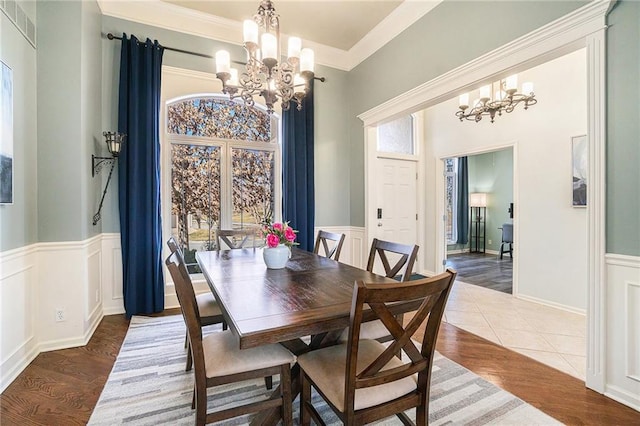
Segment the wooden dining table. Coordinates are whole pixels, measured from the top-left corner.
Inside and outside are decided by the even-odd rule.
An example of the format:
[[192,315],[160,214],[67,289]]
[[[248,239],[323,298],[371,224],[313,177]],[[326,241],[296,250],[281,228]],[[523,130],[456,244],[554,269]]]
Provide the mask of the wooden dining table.
[[[198,264],[218,302],[229,327],[238,337],[240,349],[250,348],[266,344],[281,343],[296,355],[334,343],[349,323],[354,284],[358,279],[371,283],[393,283],[397,281],[293,247],[291,251],[291,256],[284,269],[267,269],[260,248],[197,252],[196,257]],[[389,310],[395,314],[413,311],[420,305],[420,300],[396,305]],[[278,420],[279,412],[275,410],[267,415],[258,416],[256,424],[274,424]],[[294,397],[298,390],[298,369],[295,365],[292,371]],[[312,336],[309,344],[300,339],[306,336]],[[364,318],[375,319],[370,311]]]

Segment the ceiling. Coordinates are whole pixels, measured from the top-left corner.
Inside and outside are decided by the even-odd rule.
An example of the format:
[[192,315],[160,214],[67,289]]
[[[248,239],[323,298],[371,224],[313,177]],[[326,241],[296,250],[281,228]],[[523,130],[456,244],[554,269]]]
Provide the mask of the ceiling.
[[[304,39],[346,51],[350,49],[401,4],[402,0],[349,0],[345,1],[329,0],[275,0],[273,3],[276,11],[280,16],[281,32],[293,36],[298,36]],[[259,5],[259,0],[243,0],[239,1],[217,0],[164,0],[162,1],[212,15],[240,22],[246,19],[250,19],[256,12]]]

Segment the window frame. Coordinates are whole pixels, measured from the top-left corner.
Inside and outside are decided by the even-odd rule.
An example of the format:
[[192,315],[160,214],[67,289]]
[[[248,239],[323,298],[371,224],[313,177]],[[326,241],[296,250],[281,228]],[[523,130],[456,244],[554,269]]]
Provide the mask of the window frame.
[[447,180],[450,176],[453,180],[453,187],[451,215],[452,215],[452,224],[451,239],[447,238],[445,225],[445,236],[447,244],[457,244],[458,234],[457,223],[458,213],[457,202],[456,202],[458,195],[458,158],[450,158],[453,162],[454,171],[448,172],[446,163],[448,159],[444,159],[444,171],[445,197],[445,213],[447,210],[447,202],[446,198],[447,190]]
[[[223,95],[200,93],[169,99],[163,105],[163,114],[164,120],[160,144],[161,166],[161,201],[163,240],[167,240],[172,234],[171,224],[172,214],[171,174],[172,170],[172,147],[174,143],[182,144],[208,146],[215,146],[220,148],[220,171],[221,175],[220,188],[221,196],[220,227],[224,229],[231,229],[233,213],[232,186],[233,182],[232,169],[232,149],[241,149],[261,150],[274,152],[274,221],[281,221],[282,213],[282,159],[280,117],[274,113],[271,117],[271,137],[269,142],[228,139],[210,137],[175,134],[168,131],[168,119],[169,107],[173,104],[194,99],[207,99],[211,98],[228,101],[228,97]],[[266,109],[256,103],[253,108],[257,108],[266,113]],[[197,277],[201,277],[201,274],[193,274]]]

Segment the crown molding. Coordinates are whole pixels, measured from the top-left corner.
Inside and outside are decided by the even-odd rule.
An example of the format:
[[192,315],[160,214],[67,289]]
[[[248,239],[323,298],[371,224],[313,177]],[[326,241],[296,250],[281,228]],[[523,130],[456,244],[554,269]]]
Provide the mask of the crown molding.
[[585,37],[606,27],[605,16],[612,2],[608,0],[595,0],[590,3],[531,32],[414,88],[358,115],[364,126],[370,126],[395,116],[422,109],[449,99],[459,93],[476,88],[493,77],[531,67],[585,46]]
[[[97,0],[101,13],[105,15],[201,37],[217,40],[237,45],[242,45],[242,22],[215,16],[158,0],[133,1]],[[391,40],[405,29],[438,5],[442,0],[424,1],[412,1],[406,0],[348,51],[304,39],[304,46],[314,49],[316,63],[325,66],[345,71],[349,71]],[[288,34],[282,34],[285,38]]]
[[444,0],[416,1],[405,0],[383,20],[351,48],[348,53],[349,66],[348,70],[352,69],[362,62],[406,29],[433,9]]

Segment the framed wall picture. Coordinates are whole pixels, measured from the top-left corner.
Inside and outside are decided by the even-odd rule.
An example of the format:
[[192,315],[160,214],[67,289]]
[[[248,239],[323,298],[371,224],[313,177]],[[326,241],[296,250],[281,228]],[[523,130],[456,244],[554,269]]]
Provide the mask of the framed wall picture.
[[0,119],[0,204],[13,204],[14,175],[13,171],[14,167],[13,142],[13,79],[12,70],[4,62],[0,62],[1,66]]
[[585,135],[571,137],[572,155],[572,205],[575,207],[587,207],[587,193],[588,153],[587,136]]

